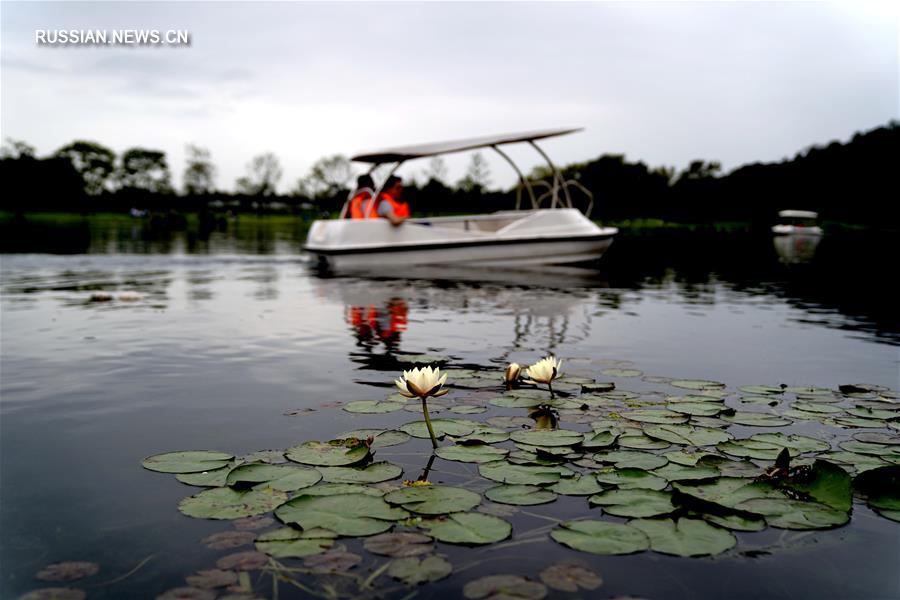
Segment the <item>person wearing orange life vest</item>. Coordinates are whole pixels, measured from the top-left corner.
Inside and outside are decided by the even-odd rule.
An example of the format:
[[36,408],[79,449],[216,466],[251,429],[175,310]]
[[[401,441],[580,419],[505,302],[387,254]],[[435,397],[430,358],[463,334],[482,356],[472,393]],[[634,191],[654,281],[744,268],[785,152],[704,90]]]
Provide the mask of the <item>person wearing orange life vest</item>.
[[402,180],[398,177],[392,175],[388,178],[378,199],[378,204],[376,209],[378,216],[388,219],[393,226],[398,226],[404,222],[410,215],[409,207],[407,203],[400,201],[403,191]]
[[379,218],[376,209],[376,204],[372,199],[374,186],[374,182],[370,175],[365,174],[358,177],[356,191],[349,204],[349,218],[354,219]]

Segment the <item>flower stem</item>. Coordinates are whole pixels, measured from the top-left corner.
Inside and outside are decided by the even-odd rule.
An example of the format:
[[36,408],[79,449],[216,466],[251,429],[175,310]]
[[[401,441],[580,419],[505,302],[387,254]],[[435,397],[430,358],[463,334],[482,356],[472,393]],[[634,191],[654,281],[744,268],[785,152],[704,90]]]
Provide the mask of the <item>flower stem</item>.
[[438,445],[433,429],[429,414],[427,407],[426,398],[421,398],[422,402],[422,406],[425,422],[432,442],[433,448],[437,449]]

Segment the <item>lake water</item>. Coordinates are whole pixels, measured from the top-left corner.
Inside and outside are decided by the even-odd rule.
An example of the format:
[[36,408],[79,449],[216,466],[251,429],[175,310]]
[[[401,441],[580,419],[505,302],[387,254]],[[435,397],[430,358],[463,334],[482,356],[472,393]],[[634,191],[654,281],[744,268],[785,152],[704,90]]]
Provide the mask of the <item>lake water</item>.
[[[889,282],[896,240],[857,234],[826,235],[817,248],[777,248],[767,235],[675,232],[621,237],[595,268],[540,272],[443,270],[346,277],[313,274],[300,250],[306,228],[299,223],[244,219],[221,232],[153,232],[138,224],[85,223],[60,229],[36,228],[4,245],[2,260],[2,378],[0,490],[2,550],[0,598],[13,598],[44,585],[33,577],[46,564],[77,559],[99,563],[100,573],[69,585],[85,590],[90,598],[147,598],[184,585],[184,577],[235,550],[209,550],[199,540],[229,527],[227,522],[186,518],[177,511],[179,500],[200,490],[140,467],[144,456],[176,450],[215,449],[239,455],[265,449],[281,449],[359,428],[388,428],[421,418],[421,413],[350,414],[339,403],[384,399],[409,354],[442,355],[454,366],[500,369],[510,360],[528,364],[551,352],[564,359],[564,370],[639,392],[663,389],[636,377],[609,377],[600,373],[611,366],[637,369],[648,375],[721,381],[732,389],[753,384],[828,387],[861,382],[897,389],[900,325]],[[456,569],[448,579],[420,588],[417,597],[459,597],[463,584],[488,573],[510,573],[531,576],[555,560],[589,566],[605,581],[590,597],[697,598],[895,598],[900,596],[900,524],[884,519],[857,501],[850,525],[826,531],[799,532],[776,529],[738,535],[740,550],[712,558],[678,558],[651,552],[622,556],[594,556],[573,551],[543,537],[530,543],[476,549],[438,544]],[[529,541],[528,530],[554,524],[546,518],[601,517],[582,497],[569,496],[545,507],[525,507],[513,517],[513,540]],[[428,440],[378,450],[377,457],[404,466],[404,478],[415,479],[431,455]],[[437,459],[430,480],[463,485],[473,480],[474,465]],[[139,301],[90,302],[92,292],[138,291]],[[383,564],[352,538],[344,545],[366,557],[358,572]],[[527,410],[492,408],[475,418],[524,414]],[[306,597],[305,592],[282,584],[279,597]],[[256,590],[261,597],[272,593],[268,577]],[[479,395],[471,390],[454,392],[449,398]],[[551,597],[574,597],[551,590]]]

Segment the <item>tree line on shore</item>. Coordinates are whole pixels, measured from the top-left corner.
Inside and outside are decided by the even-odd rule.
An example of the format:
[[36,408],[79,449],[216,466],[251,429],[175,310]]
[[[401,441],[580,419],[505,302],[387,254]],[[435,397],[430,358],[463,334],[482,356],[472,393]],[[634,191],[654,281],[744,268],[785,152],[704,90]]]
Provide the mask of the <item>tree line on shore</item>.
[[[779,209],[798,208],[818,211],[825,219],[895,228],[898,215],[896,160],[900,153],[900,122],[891,121],[887,125],[854,134],[849,141],[814,145],[781,162],[747,164],[724,174],[718,162],[695,160],[680,172],[668,167],[649,167],[643,162],[630,162],[622,155],[604,154],[593,160],[561,167],[563,178],[592,193],[595,200],[592,216],[604,220],[647,218],[696,223],[735,220],[770,223]],[[37,157],[34,148],[24,142],[7,139],[0,151],[0,172],[6,192],[0,201],[0,210],[18,213],[45,211],[83,212],[143,210],[152,211],[206,212],[220,210],[265,212],[310,210],[333,213],[340,210],[357,175],[350,161],[342,155],[320,158],[287,194],[276,192],[283,174],[279,159],[272,153],[259,154],[248,163],[245,175],[237,179],[231,192],[216,187],[216,169],[209,150],[192,144],[187,147],[180,189],[176,189],[165,152],[135,146],[120,155],[93,141],[77,140],[44,157]],[[424,170],[406,180],[406,197],[417,214],[485,212],[515,207],[518,194],[525,205],[531,203],[521,187],[504,190],[490,189],[490,171],[481,153],[474,153],[464,176],[456,182],[448,182],[446,166],[440,157],[431,158]],[[546,167],[537,167],[526,177],[537,192],[546,190],[553,174]],[[572,187],[574,201],[586,204],[578,190]]]

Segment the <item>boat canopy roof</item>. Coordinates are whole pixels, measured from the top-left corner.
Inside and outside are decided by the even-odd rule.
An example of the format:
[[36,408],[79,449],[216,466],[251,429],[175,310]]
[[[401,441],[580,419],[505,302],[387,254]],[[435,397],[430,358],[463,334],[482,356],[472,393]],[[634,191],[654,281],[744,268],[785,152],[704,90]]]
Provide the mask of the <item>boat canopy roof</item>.
[[458,140],[389,148],[377,151],[359,154],[352,157],[353,161],[377,164],[403,161],[434,156],[444,154],[497,146],[505,144],[528,142],[573,133],[581,130],[581,128],[568,128],[566,129],[554,129],[487,136]]
[[813,211],[797,210],[792,210],[783,210],[778,213],[778,216],[782,218],[793,218],[810,219],[814,219],[818,218],[818,213]]

